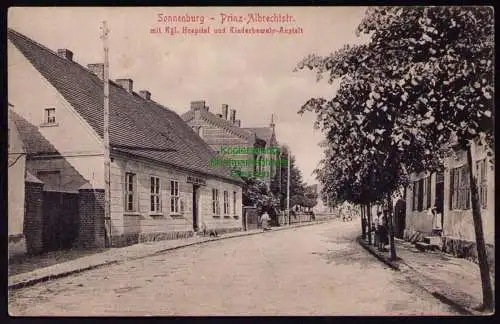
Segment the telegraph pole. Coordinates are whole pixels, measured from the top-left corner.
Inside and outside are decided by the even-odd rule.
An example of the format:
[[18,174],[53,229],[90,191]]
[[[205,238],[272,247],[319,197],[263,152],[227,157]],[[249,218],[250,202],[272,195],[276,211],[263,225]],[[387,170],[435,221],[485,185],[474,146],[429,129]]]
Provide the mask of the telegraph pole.
[[289,225],[291,225],[290,205],[290,167],[291,163],[290,158],[290,148],[287,149],[288,153],[288,157],[287,180],[287,210],[289,222]]
[[108,38],[109,30],[106,21],[103,21],[101,29],[102,31],[101,39],[103,40],[104,56],[104,124],[103,128],[104,138],[104,175],[105,179],[104,214],[105,227],[106,235],[105,234],[106,242],[105,241],[106,247],[111,247],[111,223],[110,196],[110,150],[109,127],[109,77]]

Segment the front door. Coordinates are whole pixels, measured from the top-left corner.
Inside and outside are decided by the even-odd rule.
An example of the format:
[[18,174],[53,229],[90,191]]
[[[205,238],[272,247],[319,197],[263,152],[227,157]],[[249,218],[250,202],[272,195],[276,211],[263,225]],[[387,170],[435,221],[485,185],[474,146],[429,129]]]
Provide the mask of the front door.
[[193,193],[192,200],[193,204],[192,208],[193,218],[193,228],[195,232],[198,231],[199,226],[198,225],[198,196],[199,186],[197,185],[193,185]]

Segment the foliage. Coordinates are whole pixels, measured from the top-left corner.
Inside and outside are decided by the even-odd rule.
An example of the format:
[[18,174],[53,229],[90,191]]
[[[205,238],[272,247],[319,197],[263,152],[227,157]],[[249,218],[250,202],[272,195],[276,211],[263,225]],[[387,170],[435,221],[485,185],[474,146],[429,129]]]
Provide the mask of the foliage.
[[[302,198],[305,195],[305,186],[300,169],[297,167],[295,158],[293,154],[290,154],[290,205],[293,206],[294,199],[302,201]],[[280,170],[277,171],[275,177],[274,184],[271,185],[271,190],[275,196],[279,199],[279,205],[282,210],[286,209],[287,190],[288,170],[288,165],[286,164],[280,166]],[[281,151],[281,159],[288,159],[288,148],[283,147]],[[301,198],[297,198],[291,199],[295,196]]]
[[261,178],[250,178],[243,178],[245,184],[243,190],[243,206],[257,206],[258,210],[264,207],[276,208],[278,205],[278,201],[270,191],[266,183],[262,179]]
[[325,194],[338,201],[369,202],[377,201],[407,181],[409,172],[442,169],[444,160],[454,147],[465,148],[469,140],[482,138],[489,148],[493,149],[493,44],[493,9],[486,7],[374,7],[369,9],[358,28],[359,33],[369,34],[371,38],[367,44],[345,46],[330,56],[325,57],[310,55],[298,64],[297,69],[309,68],[316,71],[319,79],[328,72],[330,82],[340,78],[340,87],[333,99],[314,98],[309,100],[299,112],[312,111],[317,114],[316,126],[325,132],[328,143],[325,156],[317,171],[318,178],[323,185]]

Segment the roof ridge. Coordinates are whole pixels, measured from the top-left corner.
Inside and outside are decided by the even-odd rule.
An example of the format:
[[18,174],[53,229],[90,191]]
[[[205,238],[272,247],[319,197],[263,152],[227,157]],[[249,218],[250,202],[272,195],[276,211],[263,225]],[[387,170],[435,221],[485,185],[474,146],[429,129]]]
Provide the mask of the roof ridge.
[[[53,55],[62,60],[67,60],[65,61],[70,62],[89,73],[90,73],[95,76],[102,82],[105,82],[102,80],[96,75],[86,67],[74,60],[69,60],[64,58],[59,55],[53,50],[21,33],[11,28],[8,28],[8,32],[15,34],[19,37],[23,38],[24,40],[33,44],[39,47]],[[110,79],[115,85],[119,86],[119,85],[115,83]]]
[[233,125],[226,120],[220,118],[216,115],[210,111],[202,110],[204,112],[201,114],[210,114],[210,118],[211,117],[215,120],[217,120],[218,125],[227,130],[232,131],[236,134],[234,135],[239,135],[247,138],[246,139],[252,135],[248,134],[243,134],[247,132],[245,131],[240,127],[237,127]]

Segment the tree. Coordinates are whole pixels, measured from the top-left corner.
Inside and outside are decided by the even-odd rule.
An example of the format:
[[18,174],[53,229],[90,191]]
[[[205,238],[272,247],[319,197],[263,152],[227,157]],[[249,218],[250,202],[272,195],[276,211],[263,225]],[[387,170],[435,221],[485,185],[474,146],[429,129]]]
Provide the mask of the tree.
[[[298,64],[297,69],[308,68],[317,72],[319,78],[329,72],[329,82],[341,78],[340,88],[332,100],[310,99],[299,112],[313,111],[318,114],[317,127],[321,127],[326,133],[330,148],[340,161],[347,162],[347,167],[338,171],[346,179],[352,178],[353,169],[360,184],[372,178],[392,185],[383,191],[384,197],[400,185],[404,185],[409,173],[424,170],[434,171],[443,169],[443,162],[456,148],[467,150],[470,169],[472,208],[483,291],[483,307],[493,309],[493,298],[485,247],[473,165],[471,144],[480,141],[489,147],[489,154],[493,157],[494,138],[493,133],[494,112],[493,108],[493,60],[494,40],[493,9],[488,7],[371,7],[356,31],[370,36],[370,41],[366,44],[344,47],[326,58],[311,54]],[[348,189],[348,194],[340,194],[340,198],[361,196],[357,183],[350,185],[337,180],[333,191]],[[370,171],[371,167],[380,168],[379,174]],[[378,199],[376,191],[368,200]],[[396,176],[391,177],[391,171],[396,171]]]
[[245,184],[243,190],[242,198],[243,205],[248,206],[256,206],[259,210],[264,207],[275,208],[278,206],[278,202],[271,192],[266,184],[262,179],[258,178],[249,177],[249,178],[244,177]]
[[[279,206],[282,211],[286,209],[287,190],[288,172],[287,167],[288,169],[288,164],[280,164],[280,171],[276,172],[274,184],[271,188],[272,192],[279,200]],[[300,169],[296,165],[294,154],[290,154],[290,190],[291,206],[293,206],[292,199],[293,196],[297,196],[304,197],[305,191],[305,185],[303,181],[302,176]],[[288,147],[282,147],[281,154],[281,160],[288,160]]]

